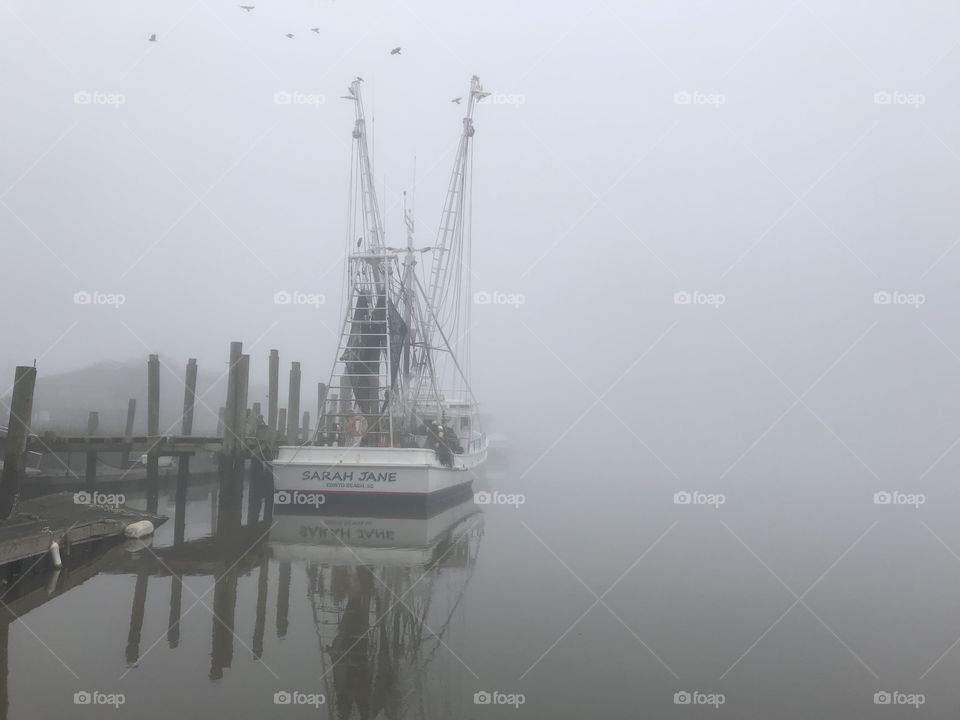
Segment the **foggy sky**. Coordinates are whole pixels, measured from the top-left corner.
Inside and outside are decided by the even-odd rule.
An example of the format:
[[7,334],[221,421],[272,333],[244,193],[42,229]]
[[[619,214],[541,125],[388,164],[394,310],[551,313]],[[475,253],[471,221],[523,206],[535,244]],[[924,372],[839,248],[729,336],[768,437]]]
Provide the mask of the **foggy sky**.
[[[951,451],[960,431],[960,291],[955,280],[960,269],[960,104],[956,91],[960,7],[953,3],[681,2],[474,3],[337,1],[261,3],[249,14],[222,0],[89,4],[1,2],[0,225],[4,270],[0,284],[0,382],[6,390],[16,366],[39,358],[40,377],[111,359],[144,362],[151,351],[162,354],[164,391],[180,396],[183,360],[197,356],[202,370],[225,370],[229,341],[242,340],[251,356],[251,377],[265,381],[269,348],[280,349],[283,388],[291,359],[303,363],[305,408],[330,371],[338,330],[353,107],[338,98],[355,75],[364,77],[368,113],[375,117],[375,171],[390,244],[403,240],[399,194],[415,185],[418,241],[433,241],[464,109],[452,103],[476,72],[498,101],[476,111],[473,289],[523,295],[523,304],[474,307],[474,383],[481,401],[503,426],[545,452],[561,433],[636,454],[636,473],[709,484],[753,468],[758,475],[786,465],[893,486],[949,475],[959,461]],[[277,290],[324,294],[320,308],[274,305]],[[78,291],[124,294],[120,309],[73,304]],[[675,304],[677,292],[723,295],[720,307]],[[876,292],[922,294],[923,305],[877,305]],[[75,94],[123,95],[123,105],[75,103]],[[323,98],[315,104],[277,104],[276,93]]]

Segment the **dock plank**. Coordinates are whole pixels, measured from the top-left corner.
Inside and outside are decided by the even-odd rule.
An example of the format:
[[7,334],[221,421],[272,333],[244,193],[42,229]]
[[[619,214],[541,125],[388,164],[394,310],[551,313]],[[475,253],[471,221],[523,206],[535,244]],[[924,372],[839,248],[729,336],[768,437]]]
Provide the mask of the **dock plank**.
[[73,492],[63,492],[21,501],[15,515],[8,521],[0,524],[0,565],[46,554],[53,539],[62,545],[67,542],[75,544],[98,539],[122,535],[127,525],[140,520],[150,520],[156,526],[166,521],[167,517],[148,514],[125,506],[114,508],[76,504]]

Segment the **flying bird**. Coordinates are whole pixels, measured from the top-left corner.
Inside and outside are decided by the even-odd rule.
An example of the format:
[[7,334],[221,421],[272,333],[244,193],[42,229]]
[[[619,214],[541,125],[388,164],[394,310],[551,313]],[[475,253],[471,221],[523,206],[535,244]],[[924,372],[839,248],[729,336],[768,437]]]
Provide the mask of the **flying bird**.
[[293,39],[295,37],[294,34],[290,33],[286,34],[285,37],[289,39]]
[[462,97],[458,97],[453,99],[452,98],[451,102],[459,105],[460,103],[461,105]]
[[148,39],[149,42],[157,42],[157,36],[154,32],[154,34],[151,34],[151,35]]
[[357,81],[363,82],[364,81],[362,77],[358,76],[356,76],[355,79]]
[[256,6],[248,5],[240,5],[239,7],[244,10],[248,12],[252,11],[255,7]]
[[396,47],[392,49],[391,48],[390,54],[393,55],[397,55],[401,54],[401,47]]
[[312,30],[312,31],[318,34],[320,33],[320,29],[319,27],[315,27],[310,29]]

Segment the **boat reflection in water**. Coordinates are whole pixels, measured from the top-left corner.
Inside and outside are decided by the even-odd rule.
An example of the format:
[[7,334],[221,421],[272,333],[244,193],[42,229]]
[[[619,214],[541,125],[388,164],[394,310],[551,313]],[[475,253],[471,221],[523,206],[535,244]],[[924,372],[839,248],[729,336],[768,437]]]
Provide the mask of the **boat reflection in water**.
[[[476,561],[482,535],[482,514],[471,499],[425,519],[321,515],[277,515],[269,537],[270,554],[289,572],[301,566],[307,577],[307,589],[321,660],[319,675],[332,718],[392,718],[406,716],[441,718],[450,707],[450,699],[438,701],[431,693],[457,691],[449,656],[430,667],[463,618],[462,600]],[[431,673],[449,674],[445,677],[424,678],[429,666]]]

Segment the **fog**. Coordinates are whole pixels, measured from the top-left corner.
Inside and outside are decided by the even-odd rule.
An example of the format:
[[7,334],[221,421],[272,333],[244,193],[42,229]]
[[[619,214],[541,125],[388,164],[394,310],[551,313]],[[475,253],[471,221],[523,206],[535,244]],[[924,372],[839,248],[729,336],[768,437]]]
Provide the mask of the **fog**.
[[[352,77],[363,76],[388,240],[402,241],[401,192],[414,193],[419,241],[427,245],[434,237],[463,113],[456,103],[474,72],[494,94],[476,115],[473,289],[519,295],[523,304],[475,307],[473,380],[479,397],[499,422],[545,448],[603,394],[582,422],[633,445],[632,429],[677,475],[714,480],[801,394],[818,381],[790,415],[806,416],[821,445],[845,445],[855,474],[868,467],[885,479],[917,478],[957,438],[960,422],[953,411],[960,366],[956,305],[958,156],[955,28],[960,9],[947,2],[916,8],[880,3],[558,3],[548,9],[498,2],[472,6],[426,3],[331,2],[268,4],[248,13],[228,2],[171,2],[147,6],[5,3],[0,41],[4,58],[0,226],[5,250],[0,378],[38,357],[39,378],[107,360],[143,362],[150,351],[164,359],[164,394],[177,390],[184,358],[197,357],[203,370],[224,369],[229,340],[243,340],[251,356],[251,378],[264,379],[269,348],[303,364],[305,393],[328,376],[339,320],[352,105],[339,99]],[[320,307],[274,305],[278,289],[323,294]],[[123,294],[121,307],[74,305],[80,291]],[[923,305],[875,305],[877,291],[923,295]],[[680,291],[722,296],[723,305],[674,304]],[[291,104],[277,104],[276,93],[299,93]]]
[[[197,358],[206,395],[198,409],[197,428],[212,428],[223,400],[229,343],[239,339],[250,356],[251,402],[264,402],[269,350],[281,352],[281,407],[292,360],[304,368],[301,409],[316,413],[316,383],[327,382],[340,333],[353,105],[340,98],[356,75],[362,77],[388,245],[404,243],[403,192],[412,203],[420,246],[434,242],[456,149],[470,77],[476,73],[492,95],[475,111],[472,274],[472,376],[491,431],[506,433],[519,458],[500,488],[529,494],[535,526],[599,591],[664,530],[675,492],[722,492],[748,545],[776,553],[775,568],[801,591],[869,526],[876,492],[922,493],[939,515],[877,531],[896,552],[907,537],[956,572],[947,552],[960,551],[960,535],[949,530],[959,496],[951,484],[960,469],[960,95],[960,5],[948,2],[628,2],[617,0],[542,3],[328,0],[257,3],[250,13],[225,0],[77,3],[6,0],[0,4],[0,135],[0,397],[7,397],[16,365],[38,364],[37,394],[45,406],[97,411],[119,427],[128,397],[145,397],[147,355],[160,354],[164,426],[176,424],[186,358]],[[575,541],[607,523],[613,504],[620,519],[602,546],[617,555],[612,570]],[[914,680],[952,640],[956,622],[945,612],[946,637],[934,638],[905,673]],[[769,623],[760,623],[717,652],[713,678]],[[697,662],[699,646],[663,637],[668,662]],[[514,677],[563,629],[548,627]],[[311,304],[276,304],[282,292],[320,296]],[[861,650],[882,635],[865,628],[850,644]],[[830,539],[811,556],[795,557],[819,533]],[[836,587],[838,601],[854,625],[859,612]],[[509,530],[540,550],[514,522]],[[749,559],[717,524],[718,535]]]

